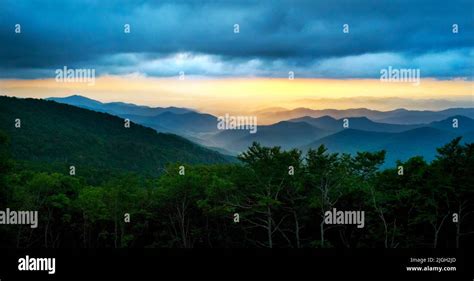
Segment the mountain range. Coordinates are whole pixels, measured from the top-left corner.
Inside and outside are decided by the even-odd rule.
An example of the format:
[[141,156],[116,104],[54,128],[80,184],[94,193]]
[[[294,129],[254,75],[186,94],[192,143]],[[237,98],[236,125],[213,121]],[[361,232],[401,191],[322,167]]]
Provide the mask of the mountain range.
[[416,128],[423,126],[423,124],[413,124],[409,125],[384,123],[375,122],[371,120],[366,117],[352,117],[336,119],[332,117],[328,116],[324,116],[317,118],[307,116],[299,118],[288,120],[294,122],[305,122],[319,128],[334,132],[344,129],[344,122],[347,118],[347,124],[348,128],[363,130],[367,131],[382,132],[400,132]]
[[78,95],[68,96],[70,97],[58,98],[54,97],[46,99],[57,102],[67,104],[95,111],[109,113],[123,118],[127,118],[135,122],[154,129],[160,132],[176,134],[191,138],[207,132],[213,132],[217,131],[216,122],[217,118],[208,114],[202,114],[187,108],[169,107],[155,107],[141,106],[128,103],[118,102],[104,103]]
[[311,148],[315,149],[321,145],[325,145],[331,152],[348,153],[354,154],[359,151],[373,151],[386,150],[386,157],[384,167],[391,166],[398,160],[405,160],[416,155],[422,156],[429,161],[433,160],[437,148],[457,137],[463,137],[463,142],[474,142],[474,131],[472,125],[473,120],[469,119],[471,130],[466,132],[440,129],[432,127],[422,127],[402,132],[396,133],[365,131],[353,129],[347,129],[315,141],[300,148],[305,151]]
[[[191,109],[174,107],[160,108],[145,107],[122,103],[101,103],[78,95],[66,98],[49,98],[52,100],[111,114],[126,118],[157,131],[176,134],[225,154],[236,155],[245,150],[255,141],[267,146],[279,146],[285,149],[296,148],[306,150],[324,144],[330,151],[352,153],[359,151],[387,150],[387,165],[398,159],[402,160],[415,155],[420,155],[431,161],[435,154],[435,148],[441,146],[457,136],[462,136],[466,142],[472,142],[474,133],[474,108],[453,108],[440,111],[426,111],[399,109],[388,111],[380,111],[363,108],[340,110],[335,109],[317,110],[298,108],[290,111],[279,108],[271,109],[274,119],[288,118],[269,125],[259,125],[255,135],[245,130],[217,130],[217,117],[210,114],[198,112]],[[270,113],[264,110],[257,112],[258,118]],[[457,119],[458,126],[453,126],[453,119]],[[347,121],[347,128],[342,125]]]
[[178,114],[192,112],[192,110],[184,108],[172,107],[154,107],[142,106],[129,103],[118,102],[102,103],[102,102],[78,95],[74,95],[66,97],[53,97],[45,99],[55,101],[59,103],[67,104],[92,110],[102,112],[108,113],[114,115],[125,115],[123,114],[146,116],[154,116],[166,112],[170,112]]
[[[355,153],[359,151],[374,151],[383,149],[387,151],[386,165],[394,164],[396,160],[405,160],[415,155],[423,156],[428,160],[432,160],[435,154],[436,149],[456,137],[461,136],[464,142],[474,142],[474,119],[457,115],[440,121],[432,122],[428,124],[407,125],[378,123],[364,117],[347,118],[348,122],[348,128],[343,127],[344,119],[336,119],[328,116],[324,116],[319,118],[305,117],[266,126],[259,126],[256,135],[245,131],[230,130],[221,132],[210,138],[216,146],[222,146],[235,153],[243,151],[254,141],[269,146],[280,146],[285,149],[298,148],[305,151],[323,144],[332,152],[347,153]],[[453,127],[453,119],[457,120],[457,127]]]
[[462,115],[470,118],[474,118],[474,108],[470,107],[471,108],[451,108],[439,111],[423,110],[416,110],[398,109],[387,111],[381,111],[364,108],[342,109],[331,109],[315,110],[307,108],[296,108],[291,110],[277,109],[261,110],[257,112],[259,119],[271,123],[283,120],[287,120],[299,118],[307,116],[316,118],[326,116],[330,116],[337,119],[349,117],[365,117],[374,121],[383,123],[408,125],[417,124],[424,124],[436,121],[440,121],[449,117],[456,115]]

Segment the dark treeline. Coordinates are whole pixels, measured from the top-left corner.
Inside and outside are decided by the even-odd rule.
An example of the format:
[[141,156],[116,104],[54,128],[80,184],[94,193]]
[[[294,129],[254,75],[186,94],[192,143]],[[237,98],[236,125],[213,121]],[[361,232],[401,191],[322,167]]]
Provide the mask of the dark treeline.
[[[13,160],[4,148],[0,153],[0,210],[39,210],[39,227],[33,230],[27,225],[0,225],[1,247],[174,247],[181,248],[204,247],[378,247],[382,248],[433,247],[468,247],[474,244],[474,190],[473,174],[474,168],[474,144],[463,144],[459,138],[438,149],[437,159],[428,164],[419,156],[397,164],[403,167],[403,176],[399,167],[382,170],[378,169],[384,160],[384,152],[362,152],[352,155],[330,153],[322,146],[303,155],[299,150],[283,151],[279,147],[269,148],[255,144],[239,157],[241,164],[192,165],[172,164],[158,177],[124,173],[86,173],[81,167],[77,167],[77,176],[70,176],[66,171],[50,172],[45,164],[42,170],[35,166]],[[359,229],[354,225],[329,225],[323,223],[324,213],[333,209],[365,211],[365,226]],[[0,136],[0,147],[6,148],[6,137]],[[126,222],[126,214],[130,214],[130,222]],[[235,222],[237,212],[241,221]]]

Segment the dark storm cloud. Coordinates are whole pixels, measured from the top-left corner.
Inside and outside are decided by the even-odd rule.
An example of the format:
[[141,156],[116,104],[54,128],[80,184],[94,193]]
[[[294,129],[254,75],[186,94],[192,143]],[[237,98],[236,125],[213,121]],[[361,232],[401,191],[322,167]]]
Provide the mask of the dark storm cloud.
[[[250,75],[278,76],[288,72],[289,68],[296,69],[308,76],[355,77],[371,76],[373,69],[356,73],[344,72],[338,66],[322,71],[321,67],[332,61],[352,64],[352,60],[370,54],[392,54],[399,57],[393,63],[406,66],[408,61],[431,56],[433,60],[421,66],[432,65],[426,72],[438,77],[470,76],[470,70],[474,40],[473,1],[467,1],[277,1],[41,1],[3,0],[0,5],[0,77],[41,77],[50,70],[64,66],[97,68],[101,73],[124,74],[135,71],[154,76],[174,75],[181,65],[174,65],[169,58],[180,52],[205,56],[193,62],[206,64],[210,67],[221,67],[222,75],[231,75],[240,68],[247,66]],[[203,69],[197,65],[188,65],[191,73],[219,75],[217,71]],[[123,34],[123,24],[131,24],[131,34]],[[459,25],[460,32],[453,35],[451,26],[455,23]],[[345,35],[342,31],[342,24],[349,24],[350,33]],[[15,24],[21,24],[22,34],[14,34]],[[233,30],[236,23],[240,25],[240,34],[234,34]],[[445,69],[437,64],[440,59],[449,64]],[[454,57],[456,61],[448,60],[438,54]]]

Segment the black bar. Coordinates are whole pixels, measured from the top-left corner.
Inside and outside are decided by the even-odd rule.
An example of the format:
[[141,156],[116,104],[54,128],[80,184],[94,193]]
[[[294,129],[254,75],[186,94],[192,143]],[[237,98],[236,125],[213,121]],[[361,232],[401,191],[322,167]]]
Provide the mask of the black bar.
[[[474,280],[474,260],[471,250],[431,250],[427,249],[405,250],[358,249],[353,250],[319,249],[290,250],[278,249],[271,250],[255,249],[196,249],[190,250],[168,249],[37,249],[2,249],[0,256],[0,281],[19,280]],[[406,266],[419,266],[419,264],[410,262],[410,257],[419,258],[457,258],[455,263],[430,263],[429,266],[456,266],[456,272],[407,272]],[[52,257],[56,258],[56,274],[50,275],[44,271],[18,271],[18,260],[26,256],[39,258]]]

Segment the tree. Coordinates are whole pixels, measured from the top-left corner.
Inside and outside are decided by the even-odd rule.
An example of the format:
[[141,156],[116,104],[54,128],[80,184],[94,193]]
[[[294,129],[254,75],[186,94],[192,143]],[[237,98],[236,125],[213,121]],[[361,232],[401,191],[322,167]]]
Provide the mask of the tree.
[[200,173],[200,169],[188,166],[187,165],[184,174],[179,173],[180,165],[172,165],[167,168],[167,173],[160,178],[158,183],[159,188],[156,192],[156,198],[159,211],[167,217],[168,226],[172,235],[172,244],[176,243],[183,248],[192,248],[196,242],[200,240],[202,232],[198,226],[202,217],[201,212],[197,205],[199,200],[203,198],[205,182],[204,182],[204,175]]
[[[427,179],[427,171],[429,167],[422,157],[414,157],[404,162],[398,161],[396,168],[387,169],[380,172],[376,179],[370,194],[374,209],[378,217],[382,220],[383,230],[383,239],[385,248],[405,247],[413,247],[416,242],[416,236],[410,236],[410,229],[416,226],[415,219],[420,210],[419,191],[426,183]],[[403,174],[399,174],[398,167],[403,167]],[[373,231],[378,231],[375,227]]]
[[327,149],[324,145],[320,145],[317,150],[309,150],[306,157],[307,167],[307,183],[312,193],[311,198],[311,206],[319,209],[321,218],[320,227],[320,241],[319,245],[322,247],[326,247],[325,232],[332,227],[326,227],[324,219],[326,211],[332,210],[344,193],[344,189],[347,188],[346,182],[348,182],[350,173],[350,163],[348,155],[340,155],[336,153],[328,153]]
[[288,238],[281,228],[282,223],[289,216],[283,212],[283,207],[282,197],[286,190],[291,179],[288,171],[288,167],[296,163],[300,163],[300,153],[295,150],[287,152],[283,151],[278,147],[268,148],[254,142],[250,148],[238,157],[243,163],[248,172],[246,183],[240,187],[237,193],[229,196],[228,204],[242,210],[251,212],[244,221],[249,223],[255,228],[264,230],[266,234],[266,242],[255,241],[258,245],[266,247],[273,248],[275,244],[274,237],[276,233],[280,233],[288,243]]
[[[474,169],[474,143],[461,145],[461,136],[442,147],[437,149],[438,154],[432,165],[432,173],[436,180],[433,184],[437,188],[444,190],[449,198],[448,205],[450,201],[452,206],[448,206],[450,212],[457,214],[458,220],[456,224],[456,248],[460,248],[460,238],[466,235],[474,234],[472,231],[463,232],[462,227],[468,216],[472,215],[474,211],[474,180],[472,176]],[[436,240],[434,245],[437,245]]]

